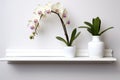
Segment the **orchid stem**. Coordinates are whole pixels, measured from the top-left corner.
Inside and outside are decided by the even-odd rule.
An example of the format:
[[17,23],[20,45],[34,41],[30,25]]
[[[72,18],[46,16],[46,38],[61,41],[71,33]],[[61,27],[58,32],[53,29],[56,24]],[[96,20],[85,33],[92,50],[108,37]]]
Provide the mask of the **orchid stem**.
[[57,14],[62,24],[62,25],[64,32],[67,42],[68,43],[69,43],[69,39],[67,31],[66,26],[64,22],[60,16],[60,14],[56,12],[52,11],[50,12]]

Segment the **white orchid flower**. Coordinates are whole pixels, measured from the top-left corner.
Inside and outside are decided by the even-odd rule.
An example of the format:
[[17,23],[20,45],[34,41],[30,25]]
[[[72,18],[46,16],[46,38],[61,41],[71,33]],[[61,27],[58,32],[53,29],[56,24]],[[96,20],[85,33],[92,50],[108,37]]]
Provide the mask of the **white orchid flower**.
[[64,10],[63,6],[58,2],[59,3],[54,4],[51,6],[52,10],[60,14],[62,14]]
[[64,9],[62,16],[62,18],[67,18],[68,16],[67,17],[68,13],[66,9]]
[[45,5],[46,10],[50,10],[51,12],[51,8],[52,4],[50,2]]
[[66,7],[63,11],[63,12],[61,16],[66,25],[69,25],[70,23],[70,22],[67,10],[66,11]]
[[[51,12],[57,14],[60,19],[62,23],[62,25],[65,29],[66,27],[66,26],[70,24],[70,19],[69,21],[67,10],[64,8],[63,7],[58,1],[58,3],[51,5],[53,4],[49,3],[44,6],[38,5],[38,6],[34,11],[33,17],[32,17],[30,21],[29,19],[28,26],[29,26],[32,31],[33,29],[32,34],[30,37],[30,39],[34,39],[34,36],[38,33],[40,26],[41,28],[39,21],[40,23],[40,19],[47,16],[47,14],[50,14]],[[69,43],[69,38],[67,34],[67,31],[65,31],[63,32],[67,35],[65,35],[66,37],[66,39]]]
[[45,14],[45,10],[43,6],[38,5],[38,7],[34,10],[34,14],[38,15],[36,14],[41,15],[43,14],[44,15]]
[[51,12],[51,6],[47,5],[45,5],[44,7],[43,5],[45,15],[48,14],[52,13]]
[[29,27],[30,26],[34,26],[34,22],[33,24],[32,20],[29,20],[27,26]]
[[35,14],[33,14],[33,16],[29,21],[29,22],[37,24],[35,23],[39,23],[40,16]]
[[35,25],[34,22],[31,21],[33,20],[29,20],[28,25],[26,26],[30,27],[31,30],[35,29]]
[[51,7],[52,5],[51,1],[50,3],[49,1],[46,5]]

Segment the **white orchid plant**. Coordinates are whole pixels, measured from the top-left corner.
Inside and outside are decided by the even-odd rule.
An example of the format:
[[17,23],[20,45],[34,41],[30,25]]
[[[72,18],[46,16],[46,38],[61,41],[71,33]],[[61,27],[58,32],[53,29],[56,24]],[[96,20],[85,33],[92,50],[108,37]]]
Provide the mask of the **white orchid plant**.
[[65,39],[59,36],[56,37],[57,39],[63,42],[68,46],[72,46],[73,41],[80,35],[80,32],[77,33],[77,29],[76,28],[74,29],[73,30],[70,38],[69,38],[66,27],[67,26],[70,24],[70,21],[68,17],[66,8],[62,8],[64,7],[58,2],[55,4],[53,4],[49,3],[44,6],[38,5],[38,7],[34,10],[33,15],[33,17],[30,21],[29,19],[29,24],[27,25],[29,25],[31,30],[33,31],[31,37],[30,35],[30,39],[34,39],[35,35],[37,35],[37,32],[39,31],[37,31],[40,26],[41,26],[40,23],[39,23],[42,18],[46,18],[44,17],[53,13],[57,15],[59,17],[60,21],[61,21],[65,36]]

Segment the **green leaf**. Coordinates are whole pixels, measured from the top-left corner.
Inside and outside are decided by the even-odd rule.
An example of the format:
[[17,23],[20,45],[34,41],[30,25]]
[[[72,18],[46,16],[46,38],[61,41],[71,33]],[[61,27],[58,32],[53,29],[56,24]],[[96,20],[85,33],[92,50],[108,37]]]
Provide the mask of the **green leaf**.
[[76,36],[75,34],[75,36],[71,41],[69,45],[71,46],[74,40],[79,36],[81,32],[78,32]]
[[80,28],[90,28],[86,26],[79,26],[81,27],[77,27]]
[[55,38],[63,42],[67,45],[69,44],[64,40],[66,39],[61,38],[63,37],[58,36]]
[[94,32],[90,29],[88,27],[87,31],[88,29],[88,32],[92,34],[93,36]]
[[101,35],[105,32],[115,27],[110,27],[102,31],[99,35]]
[[[83,22],[87,25],[90,26],[91,31],[94,35],[94,28],[93,24],[92,24],[89,22]],[[89,30],[89,32],[90,32],[90,31]]]
[[81,26],[77,28],[87,28],[87,31],[93,35],[94,33],[93,28],[90,28],[86,26]]
[[98,16],[97,18],[93,18],[92,22],[94,27],[94,35],[98,35],[100,30],[101,22],[100,18]]
[[76,27],[72,32],[70,42],[71,45],[75,37],[77,31]]
[[93,25],[89,22],[85,22],[83,23],[92,28],[93,28]]
[[98,16],[99,20],[99,30],[98,28],[99,31],[97,32],[100,32],[101,22],[101,20]]
[[76,36],[75,35],[75,39],[79,36],[81,32],[78,32]]

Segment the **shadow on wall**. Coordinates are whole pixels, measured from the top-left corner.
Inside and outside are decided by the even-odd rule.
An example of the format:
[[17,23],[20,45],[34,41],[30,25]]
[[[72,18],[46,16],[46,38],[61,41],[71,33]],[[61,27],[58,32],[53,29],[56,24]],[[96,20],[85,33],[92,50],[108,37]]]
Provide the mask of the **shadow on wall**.
[[36,73],[47,73],[47,74],[52,72],[59,73],[65,73],[63,74],[67,73],[65,74],[72,73],[78,73],[80,72],[84,74],[88,74],[95,73],[97,74],[102,73],[106,73],[106,74],[110,72],[111,73],[113,71],[117,73],[118,72],[120,72],[118,65],[118,62],[117,62],[110,64],[106,64],[102,63],[104,64],[94,63],[96,64],[92,63],[87,63],[71,62],[35,62],[37,63],[33,62],[35,63],[31,62],[27,62],[23,63],[13,64],[8,64],[8,66],[10,69],[11,70],[15,71],[15,72],[27,74],[28,73],[33,73],[31,74]]

